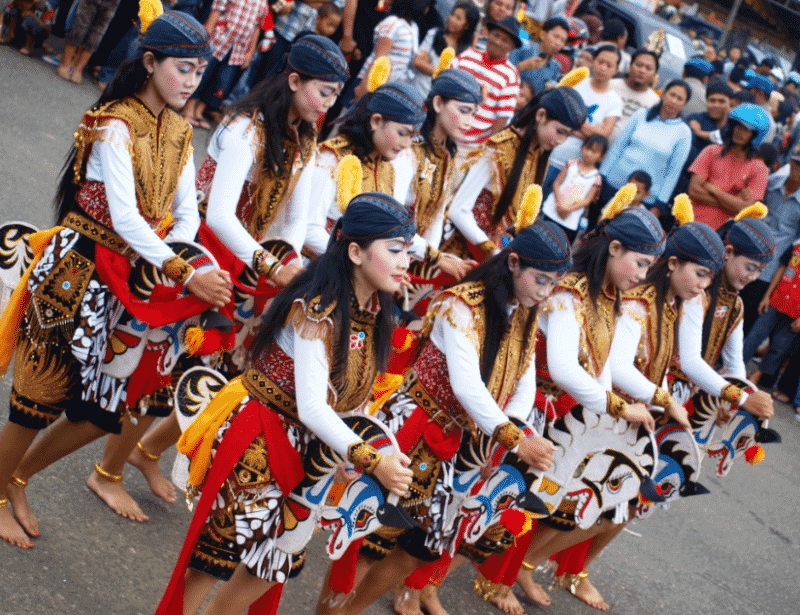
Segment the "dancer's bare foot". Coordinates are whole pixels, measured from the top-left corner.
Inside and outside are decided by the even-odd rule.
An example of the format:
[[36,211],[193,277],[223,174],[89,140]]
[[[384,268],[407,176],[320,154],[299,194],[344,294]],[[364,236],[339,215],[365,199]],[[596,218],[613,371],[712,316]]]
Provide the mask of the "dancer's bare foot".
[[132,451],[127,460],[127,462],[137,468],[144,476],[152,492],[158,497],[170,504],[175,503],[177,500],[175,489],[172,483],[161,475],[159,465],[157,459],[148,459],[138,447]]
[[66,65],[62,63],[56,70],[57,74],[62,78],[66,80],[71,80],[72,71],[72,67]]
[[589,580],[588,577],[584,577],[579,582],[573,593],[573,595],[590,606],[601,611],[605,611],[609,609],[609,605],[604,600],[602,596]]
[[100,478],[96,470],[94,470],[87,481],[87,486],[107,505],[116,513],[125,518],[139,522],[144,522],[149,520],[149,519],[127,492],[121,482],[113,482]]
[[12,480],[7,487],[7,496],[13,508],[15,518],[26,533],[31,537],[36,538],[40,536],[40,531],[37,518],[30,509],[24,487],[17,485]]
[[0,507],[0,538],[5,541],[11,544],[25,549],[29,549],[33,547],[33,543],[22,527],[16,520],[9,509],[7,499],[0,502],[5,504]]
[[503,612],[512,615],[525,615],[524,609],[514,593],[510,589],[503,595],[498,594],[486,599]]
[[542,586],[534,581],[530,572],[529,571],[521,570],[517,578],[517,582],[531,601],[542,606],[549,606],[551,603],[551,599]]
[[71,75],[69,78],[72,82],[79,85],[83,83],[83,80],[82,71],[74,70],[72,70]]
[[439,600],[437,586],[429,585],[422,590],[420,601],[421,605],[428,613],[428,615],[449,615]]
[[397,615],[423,615],[420,608],[421,590],[412,589],[402,584],[394,589],[394,599],[393,604],[394,610]]

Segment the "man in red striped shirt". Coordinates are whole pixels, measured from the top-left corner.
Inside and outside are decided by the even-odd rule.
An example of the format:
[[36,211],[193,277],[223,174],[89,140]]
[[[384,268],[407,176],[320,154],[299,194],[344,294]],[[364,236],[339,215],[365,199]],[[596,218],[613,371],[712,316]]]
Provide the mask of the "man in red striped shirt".
[[486,51],[482,52],[473,47],[462,52],[452,63],[452,67],[462,69],[473,75],[481,84],[484,90],[484,99],[474,116],[471,128],[467,131],[461,144],[471,147],[483,142],[490,136],[506,127],[513,115],[520,84],[518,69],[507,59],[509,53],[523,44],[518,36],[519,24],[514,17],[509,16],[497,22],[489,22],[487,26],[489,33],[486,47]]

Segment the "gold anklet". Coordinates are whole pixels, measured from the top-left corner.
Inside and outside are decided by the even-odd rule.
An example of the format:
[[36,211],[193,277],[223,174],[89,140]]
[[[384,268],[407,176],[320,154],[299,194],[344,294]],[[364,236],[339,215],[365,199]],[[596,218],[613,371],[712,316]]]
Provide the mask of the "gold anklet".
[[0,499],[0,509],[8,507],[9,501],[7,498],[4,498]]
[[157,461],[161,458],[162,454],[155,454],[151,453],[145,449],[140,440],[136,446],[139,451],[147,460],[152,461]]
[[559,579],[559,585],[568,591],[573,595],[576,595],[577,589],[582,580],[588,578],[588,573],[584,571],[576,574],[572,573],[566,573],[561,577]]
[[28,481],[12,475],[10,482],[14,485],[18,487],[23,489],[27,487],[28,485]]
[[535,568],[535,566],[523,560],[521,564],[521,567],[525,570],[529,571],[533,571]]
[[99,461],[95,465],[95,470],[99,477],[108,482],[115,483],[121,483],[123,479],[123,474],[113,474],[104,470],[101,466]]

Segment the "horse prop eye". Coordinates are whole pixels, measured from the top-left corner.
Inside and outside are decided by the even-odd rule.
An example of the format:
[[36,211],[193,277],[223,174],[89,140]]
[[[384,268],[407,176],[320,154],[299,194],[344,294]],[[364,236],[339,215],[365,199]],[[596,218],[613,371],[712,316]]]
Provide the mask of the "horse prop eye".
[[358,529],[363,529],[367,525],[369,521],[372,516],[372,512],[363,508],[358,514],[355,523],[355,527]]
[[737,439],[735,447],[737,451],[738,450],[745,448],[749,440],[749,436],[743,435]]
[[606,484],[609,490],[613,493],[618,492],[622,485],[623,481],[624,480],[620,477],[614,478],[608,481]]

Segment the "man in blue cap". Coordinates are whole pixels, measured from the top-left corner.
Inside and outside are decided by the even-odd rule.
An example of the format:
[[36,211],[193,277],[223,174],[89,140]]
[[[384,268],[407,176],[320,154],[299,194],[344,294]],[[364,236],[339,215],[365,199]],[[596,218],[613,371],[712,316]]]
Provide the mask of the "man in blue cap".
[[683,116],[686,117],[706,111],[706,92],[705,85],[713,71],[713,65],[702,57],[693,57],[684,64],[683,78],[691,89],[691,95],[683,111]]
[[[753,94],[755,103],[766,111],[770,120],[770,129],[763,141],[765,143],[772,143],[775,137],[776,131],[776,125],[771,112],[771,108],[769,104],[770,95],[774,89],[774,84],[770,78],[761,74],[752,74],[744,85],[744,88]],[[765,59],[762,64],[766,61]]]

